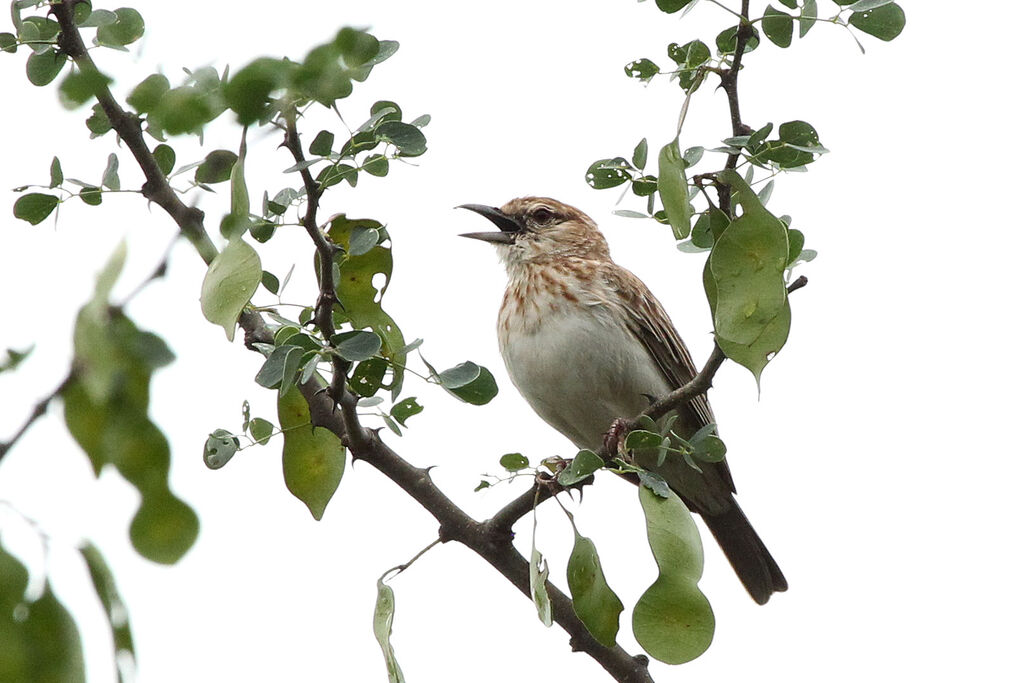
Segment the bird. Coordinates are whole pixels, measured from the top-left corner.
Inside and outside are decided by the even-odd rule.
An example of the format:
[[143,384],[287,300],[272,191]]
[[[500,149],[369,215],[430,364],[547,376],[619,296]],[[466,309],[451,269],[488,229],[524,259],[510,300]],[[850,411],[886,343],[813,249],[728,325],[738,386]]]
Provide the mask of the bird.
[[[475,204],[458,206],[487,218],[498,230],[460,235],[495,245],[509,277],[498,315],[497,329],[500,352],[512,382],[535,412],[580,449],[599,450],[614,423],[639,415],[652,401],[687,383],[697,372],[692,357],[662,305],[638,277],[612,260],[607,242],[594,221],[580,209],[547,197],[530,196],[513,199],[500,207]],[[690,510],[700,515],[751,597],[759,604],[765,604],[773,593],[787,590],[787,582],[781,570],[737,503],[732,475],[726,462],[700,462],[699,470],[670,453],[659,467],[656,457],[638,458],[636,464],[663,477]],[[674,430],[686,439],[715,420],[705,393],[678,410]]]

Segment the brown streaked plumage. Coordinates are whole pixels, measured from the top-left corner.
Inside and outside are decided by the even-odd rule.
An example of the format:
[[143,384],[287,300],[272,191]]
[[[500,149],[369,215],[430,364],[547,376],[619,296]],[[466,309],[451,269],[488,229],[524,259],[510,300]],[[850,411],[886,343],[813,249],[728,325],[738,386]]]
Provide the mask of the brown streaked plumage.
[[[536,413],[580,448],[599,449],[605,433],[617,418],[632,418],[646,408],[649,396],[660,397],[691,380],[697,371],[690,354],[663,307],[638,277],[612,262],[607,243],[592,219],[580,210],[549,198],[524,196],[498,208],[479,205],[463,205],[494,222],[500,232],[469,233],[465,236],[494,243],[510,277],[498,316],[499,347],[512,381]],[[786,579],[734,499],[735,487],[726,461],[701,464],[701,472],[670,456],[662,465],[641,459],[637,464],[662,475],[692,510],[701,515],[753,599],[763,605],[773,592],[787,590]],[[706,396],[702,395],[680,410],[676,430],[687,437],[715,419]]]

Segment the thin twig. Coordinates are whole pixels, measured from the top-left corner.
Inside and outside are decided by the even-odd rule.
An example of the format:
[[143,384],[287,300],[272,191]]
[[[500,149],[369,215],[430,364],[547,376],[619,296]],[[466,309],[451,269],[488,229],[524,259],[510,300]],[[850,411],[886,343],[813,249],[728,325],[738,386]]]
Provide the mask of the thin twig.
[[[749,21],[749,0],[742,0],[741,6],[740,17],[736,32],[736,47],[731,67],[722,75],[721,86],[726,93],[729,106],[733,137],[750,133],[749,127],[744,124],[741,116],[738,89],[738,78],[744,52],[749,39],[753,36],[753,29]],[[728,216],[732,216],[731,196],[729,186],[719,185],[718,188],[720,209]],[[737,152],[728,156],[725,169],[735,169],[740,155]]]
[[36,421],[45,415],[51,402],[58,397],[72,380],[72,375],[70,375],[61,382],[59,386],[36,403],[26,420],[10,439],[0,444],[0,462],[5,456],[16,444]]

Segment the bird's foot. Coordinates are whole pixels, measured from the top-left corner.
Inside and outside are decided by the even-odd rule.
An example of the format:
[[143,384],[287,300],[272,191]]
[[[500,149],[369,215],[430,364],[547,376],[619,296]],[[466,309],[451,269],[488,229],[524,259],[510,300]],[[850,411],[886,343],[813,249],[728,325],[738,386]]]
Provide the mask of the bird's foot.
[[605,449],[609,456],[614,457],[620,455],[623,444],[628,431],[628,420],[621,418],[616,418],[609,429],[605,433],[603,437],[603,444]]

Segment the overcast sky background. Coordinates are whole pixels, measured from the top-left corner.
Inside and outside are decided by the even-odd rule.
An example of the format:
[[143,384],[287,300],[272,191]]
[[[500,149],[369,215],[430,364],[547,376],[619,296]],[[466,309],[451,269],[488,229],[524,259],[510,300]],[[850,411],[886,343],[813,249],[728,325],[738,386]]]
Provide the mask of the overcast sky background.
[[[1015,156],[1019,51],[1000,26],[1020,26],[1024,12],[1013,3],[906,2],[908,29],[888,45],[865,35],[866,56],[842,28],[822,24],[787,51],[766,43],[747,57],[740,83],[743,119],[752,126],[801,118],[815,125],[830,152],[805,173],[779,177],[769,209],[792,217],[820,258],[802,269],[811,284],[793,297],[794,323],[789,343],[764,373],[760,400],[749,372],[727,363],[711,395],[744,508],[789,579],[791,589],[760,608],[750,600],[708,535],[703,585],[717,616],[716,640],[705,656],[681,668],[651,664],[657,681],[1019,680],[1021,672],[1020,423],[1021,176]],[[699,278],[703,257],[677,253],[666,227],[611,215],[619,191],[593,191],[582,180],[592,160],[629,153],[643,135],[655,150],[673,134],[682,92],[662,79],[646,88],[622,75],[623,64],[644,55],[666,65],[665,44],[713,37],[733,21],[723,10],[705,1],[683,21],[629,1],[393,2],[134,3],[147,21],[147,34],[126,56],[102,49],[95,57],[121,93],[159,67],[176,83],[183,67],[241,65],[260,55],[300,57],[343,25],[366,26],[403,47],[342,105],[348,123],[358,125],[376,99],[395,99],[410,118],[429,112],[428,153],[410,165],[328,194],[323,210],[383,220],[394,238],[395,274],[384,305],[434,364],[446,367],[469,358],[494,370],[502,393],[487,407],[471,407],[411,378],[408,390],[426,406],[404,438],[384,438],[415,465],[431,465],[438,485],[480,520],[525,488],[525,481],[474,494],[481,472],[497,473],[499,455],[518,450],[534,461],[574,449],[530,411],[506,378],[493,327],[505,277],[491,247],[455,236],[486,227],[458,203],[498,204],[524,194],[549,195],[584,209],[600,223],[617,261],[639,274],[664,303],[700,365],[711,350],[711,324]],[[58,405],[21,441],[0,468],[0,496],[52,535],[51,572],[60,595],[80,617],[91,682],[112,681],[108,635],[73,544],[91,538],[106,553],[131,611],[142,683],[182,681],[386,681],[383,660],[370,630],[377,576],[408,559],[437,535],[432,518],[367,464],[351,466],[320,524],[282,486],[279,438],[213,472],[201,462],[203,440],[214,428],[240,429],[242,400],[275,422],[274,395],[251,382],[262,361],[202,318],[197,298],[205,266],[186,243],[176,246],[168,279],[149,286],[128,309],[139,325],[164,335],[179,359],[155,377],[152,414],[173,444],[172,486],[202,517],[198,543],[179,565],[167,569],[138,558],[126,536],[138,496],[111,470],[94,482],[87,460],[65,433]],[[73,316],[91,292],[93,277],[119,240],[128,238],[129,262],[116,293],[127,294],[154,267],[176,232],[170,219],[135,195],[108,196],[97,209],[69,201],[59,218],[34,227],[12,218],[8,193],[0,210],[0,285],[6,294],[0,348],[37,346],[19,372],[0,376],[0,436],[7,437],[67,370]],[[453,544],[434,549],[392,583],[398,600],[393,643],[408,681],[608,680],[589,657],[570,653],[564,632],[543,629],[530,602],[470,552]],[[114,137],[89,141],[82,111],[62,111],[54,90],[27,84],[22,53],[0,56],[6,92],[0,148],[0,188],[46,182],[51,156],[60,154],[66,176],[98,181]],[[628,611],[656,575],[634,489],[605,475],[574,510],[580,530],[597,543],[608,580],[626,604],[618,642],[635,654]],[[281,275],[297,264],[285,300],[313,301],[309,240],[297,231],[259,248],[265,268]],[[729,134],[725,96],[707,85],[694,98],[681,142],[711,146]],[[254,197],[299,180],[277,174],[291,163],[274,138],[252,139],[247,172]],[[550,503],[541,510],[538,542],[561,586],[573,535],[562,513]],[[38,567],[40,547],[16,516],[0,507],[4,542]],[[205,148],[175,143],[181,163],[239,143],[228,121],[210,128]],[[219,196],[200,198],[213,231],[225,204]],[[123,187],[142,182],[121,150]],[[529,549],[528,519],[517,542]]]

